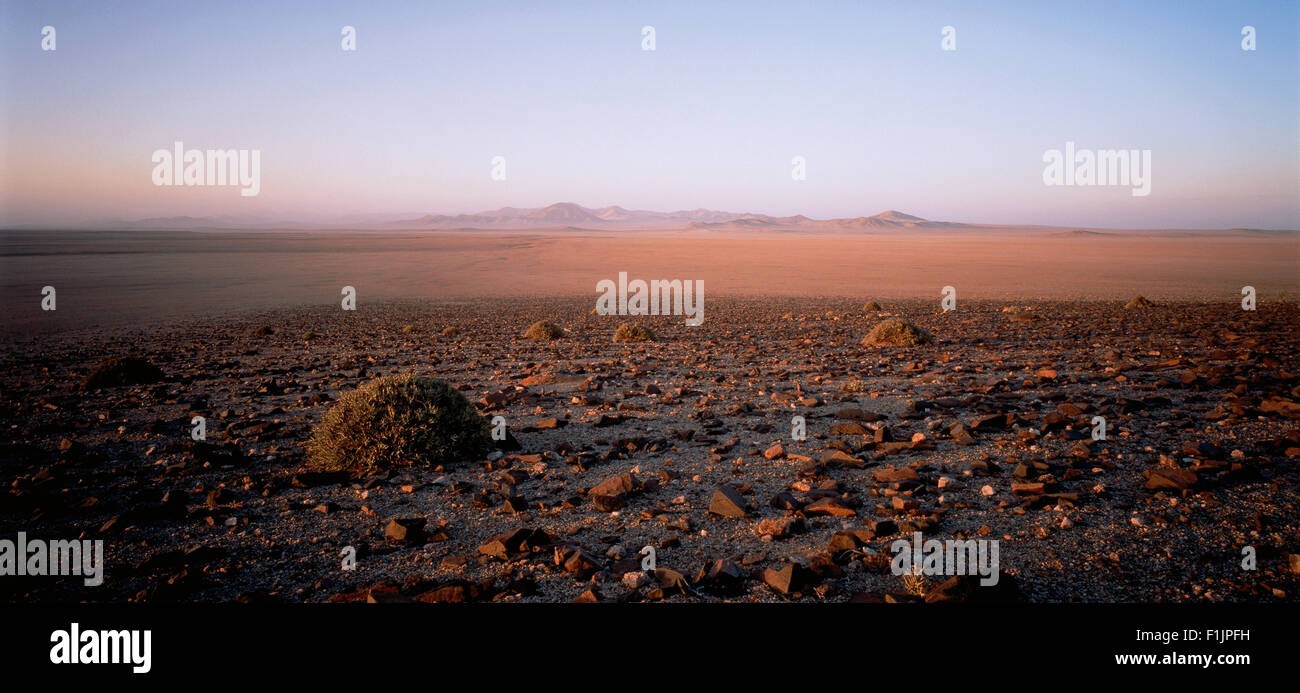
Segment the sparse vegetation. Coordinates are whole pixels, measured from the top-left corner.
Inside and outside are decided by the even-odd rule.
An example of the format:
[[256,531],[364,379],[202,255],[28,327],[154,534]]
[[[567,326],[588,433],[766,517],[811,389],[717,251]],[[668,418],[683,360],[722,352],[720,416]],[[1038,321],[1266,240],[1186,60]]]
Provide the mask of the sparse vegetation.
[[899,319],[889,319],[878,323],[862,341],[863,346],[914,346],[933,342],[933,337],[929,332],[909,322]]
[[164,379],[165,375],[160,369],[144,359],[133,357],[116,357],[99,362],[85,377],[82,382],[82,388],[88,390],[106,387],[155,383]]
[[253,334],[256,336],[270,336],[276,334],[273,328],[267,325],[262,325],[255,330]]
[[490,445],[487,423],[466,398],[455,388],[443,381],[409,375],[379,377],[343,395],[314,430],[308,445],[308,467],[322,471],[347,471],[359,475],[397,467],[442,465],[473,457]]
[[457,336],[460,332],[458,328],[454,326],[446,326],[441,332],[441,336]]
[[318,335],[314,331],[308,330],[302,333],[301,336],[303,340],[310,341],[316,339]]
[[561,338],[565,336],[565,331],[561,328],[554,324],[546,321],[536,321],[522,334],[526,338],[539,341],[547,341]]
[[649,328],[636,323],[623,323],[615,330],[613,341],[617,343],[622,342],[630,342],[655,341],[655,336]]
[[843,383],[841,387],[841,392],[855,394],[871,392],[870,385],[865,381],[859,378],[855,377]]
[[1125,305],[1125,309],[1137,309],[1153,307],[1155,305],[1153,302],[1141,295],[1136,295]]
[[419,332],[420,328],[413,324],[407,324],[402,327],[402,332],[405,334],[414,334]]
[[924,597],[928,589],[926,578],[919,566],[913,565],[910,570],[900,576],[903,588],[906,593],[919,597]]
[[883,310],[879,303],[873,301],[869,301],[861,308],[865,312],[879,312]]
[[1008,319],[1013,322],[1032,322],[1038,320],[1038,317],[1032,313],[1029,309],[1018,307],[1009,307],[1002,309],[1004,313],[1008,314]]

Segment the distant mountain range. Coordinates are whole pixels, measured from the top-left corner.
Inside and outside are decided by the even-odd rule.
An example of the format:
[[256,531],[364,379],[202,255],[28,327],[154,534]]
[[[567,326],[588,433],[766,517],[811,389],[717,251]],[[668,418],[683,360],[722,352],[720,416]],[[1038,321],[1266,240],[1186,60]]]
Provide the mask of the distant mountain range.
[[565,202],[539,208],[525,208],[505,207],[497,210],[473,214],[449,215],[427,215],[416,219],[397,221],[395,226],[425,228],[528,228],[566,226],[597,228],[623,227],[652,228],[676,228],[695,223],[723,223],[746,215],[702,209],[667,212],[640,210],[629,210],[619,206],[591,208]]
[[776,231],[857,234],[907,231],[950,231],[1037,232],[1077,236],[1135,235],[1296,236],[1295,230],[1230,229],[1210,230],[1154,229],[1114,229],[1025,225],[984,224],[932,221],[891,209],[873,216],[817,220],[801,215],[783,217],[702,209],[665,212],[626,209],[620,206],[589,208],[568,201],[537,208],[508,207],[472,214],[445,215],[429,214],[413,218],[396,215],[366,214],[334,218],[278,220],[246,217],[159,217],[134,220],[108,220],[82,227],[96,229],[179,230],[261,229],[404,230],[544,230],[567,231],[594,230],[677,230],[711,232]]
[[1033,225],[979,224],[933,221],[891,209],[873,216],[819,220],[800,215],[780,217],[749,213],[736,213],[704,209],[664,212],[630,210],[617,206],[590,208],[567,202],[539,208],[505,208],[476,214],[446,215],[426,215],[418,218],[394,222],[388,228],[423,229],[556,229],[569,230],[592,229],[679,229],[703,231],[794,231],[828,233],[858,233],[912,231],[958,231],[1041,232],[1087,236],[1122,235],[1126,233],[1177,235],[1287,235],[1297,232],[1244,229],[1208,230],[1119,230]]
[[453,229],[610,229],[783,230],[811,230],[840,231],[919,228],[943,229],[977,226],[930,221],[892,210],[870,217],[818,220],[801,215],[781,217],[750,213],[737,213],[705,209],[664,212],[628,209],[618,206],[591,208],[567,202],[536,208],[507,207],[473,214],[444,215],[428,214],[415,218],[399,218],[370,215],[329,221],[273,220],[225,216],[217,217],[176,216],[147,218],[132,221],[112,220],[95,225],[111,228],[152,229],[293,228]]
[[589,208],[572,203],[558,203],[543,208],[521,208],[507,207],[477,214],[445,215],[428,215],[418,218],[396,222],[394,226],[410,228],[450,229],[455,228],[510,229],[558,227],[663,229],[678,228],[715,231],[722,230],[804,230],[837,231],[904,229],[943,229],[965,227],[972,225],[928,221],[922,218],[891,210],[871,217],[819,220],[800,215],[781,217],[749,213],[736,213],[703,209],[664,212],[630,210],[617,206]]

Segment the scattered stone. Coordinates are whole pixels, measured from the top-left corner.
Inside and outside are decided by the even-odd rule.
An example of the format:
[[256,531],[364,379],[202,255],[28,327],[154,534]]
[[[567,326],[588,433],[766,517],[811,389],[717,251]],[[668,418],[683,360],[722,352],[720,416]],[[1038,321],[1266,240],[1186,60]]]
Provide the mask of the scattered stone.
[[897,467],[887,466],[873,471],[873,478],[878,483],[893,483],[919,480],[919,476],[915,468],[903,466]]
[[799,564],[790,562],[778,569],[767,568],[763,571],[763,582],[779,594],[786,596],[807,588],[816,580],[816,576],[807,568]]
[[423,529],[427,521],[426,518],[414,517],[396,518],[390,521],[385,529],[385,537],[391,541],[407,543],[420,543],[424,537]]
[[621,581],[624,586],[630,590],[637,590],[649,584],[650,578],[644,571],[631,571],[623,574]]
[[929,604],[938,603],[1007,603],[1017,600],[1018,590],[1015,578],[1005,572],[1001,572],[995,585],[981,585],[981,577],[976,575],[962,575],[949,578],[926,592],[924,601]]
[[733,518],[742,518],[747,515],[745,501],[737,490],[729,486],[722,486],[716,489],[709,506],[709,512],[722,517]]
[[642,485],[633,474],[628,473],[607,479],[591,489],[588,494],[598,509],[608,512],[621,508],[626,504],[626,500],[629,495],[641,489]]
[[503,560],[513,560],[530,554],[550,546],[552,542],[551,538],[544,530],[527,528],[521,528],[508,533],[498,534],[479,546],[479,553]]
[[1179,469],[1157,468],[1144,471],[1143,476],[1146,481],[1145,488],[1152,491],[1167,490],[1184,490],[1188,489],[1197,483],[1198,478],[1196,473],[1189,470]]

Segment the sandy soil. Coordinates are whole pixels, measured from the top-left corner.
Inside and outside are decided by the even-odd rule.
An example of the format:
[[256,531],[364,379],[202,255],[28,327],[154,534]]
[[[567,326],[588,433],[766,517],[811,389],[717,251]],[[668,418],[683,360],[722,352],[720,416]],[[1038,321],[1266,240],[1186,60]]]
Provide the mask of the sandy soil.
[[[633,279],[704,279],[707,296],[838,296],[937,299],[942,286],[955,286],[959,299],[1126,299],[1137,293],[1156,299],[1238,301],[1242,285],[1256,286],[1261,301],[1300,297],[1300,239],[1294,236],[1205,238],[1171,235],[1144,237],[1018,233],[944,235],[939,233],[834,235],[792,233],[630,232],[283,232],[6,232],[0,235],[0,321],[8,332],[47,333],[92,326],[154,325],[177,317],[230,316],[253,310],[299,306],[337,306],[343,285],[355,286],[361,303],[393,299],[460,299],[543,296],[595,297],[595,283],[626,270]],[[40,289],[47,284],[58,290],[58,311],[40,311]]]

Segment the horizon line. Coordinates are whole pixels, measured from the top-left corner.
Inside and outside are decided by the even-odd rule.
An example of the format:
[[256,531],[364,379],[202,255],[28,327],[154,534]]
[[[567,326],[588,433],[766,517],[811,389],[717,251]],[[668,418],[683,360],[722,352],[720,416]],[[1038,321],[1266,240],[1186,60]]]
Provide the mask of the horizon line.
[[[1150,226],[1146,227],[1097,225],[951,221],[925,218],[892,208],[870,215],[844,216],[817,218],[802,213],[780,215],[758,212],[734,212],[704,207],[680,208],[669,211],[627,207],[617,204],[589,206],[567,200],[536,207],[508,205],[470,213],[420,212],[356,212],[330,215],[312,220],[310,215],[287,216],[218,214],[214,215],[176,215],[141,217],[132,219],[114,218],[68,223],[44,222],[0,225],[0,231],[108,231],[265,230],[309,230],[313,228],[343,230],[432,231],[441,230],[532,231],[554,230],[631,231],[707,230],[694,225],[725,225],[744,220],[758,220],[772,223],[768,230],[796,230],[789,227],[799,224],[830,224],[873,220],[881,225],[932,231],[942,230],[939,226],[975,229],[1039,229],[1129,231],[1254,231],[1300,233],[1297,228],[1242,226]],[[653,215],[668,222],[686,215],[703,214],[724,217],[710,221],[684,220],[679,224],[644,225],[653,220],[593,219],[565,220],[525,216],[558,208],[595,212],[615,210],[632,214]],[[471,218],[502,214],[509,210],[521,224],[513,227],[507,222],[488,227],[476,227],[468,222]],[[468,225],[416,228],[412,225],[422,223],[449,223],[464,218]],[[180,222],[188,226],[161,226],[167,222]],[[585,229],[580,224],[597,224],[596,228]],[[752,228],[735,230],[761,231],[766,229]]]

